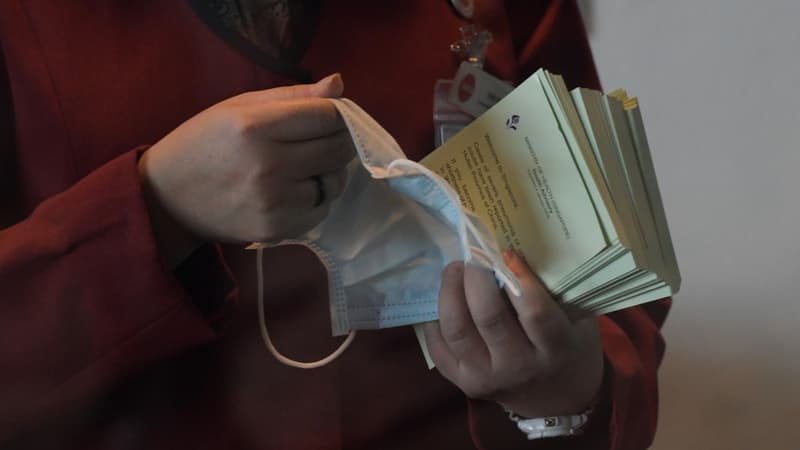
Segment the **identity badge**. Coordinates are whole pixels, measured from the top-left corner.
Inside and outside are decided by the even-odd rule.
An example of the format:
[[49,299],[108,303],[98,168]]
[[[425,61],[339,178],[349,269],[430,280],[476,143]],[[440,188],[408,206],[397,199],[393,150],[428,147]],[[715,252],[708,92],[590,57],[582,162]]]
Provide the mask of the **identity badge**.
[[448,102],[472,117],[478,117],[513,90],[512,85],[491,75],[480,68],[466,62],[462,62],[449,89],[448,96]]
[[[491,32],[478,29],[473,23],[459,28],[460,39],[449,46],[451,52],[461,63],[453,80],[438,80],[434,88],[433,114],[435,134],[435,144],[437,148],[457,133],[474,119],[496,103],[513,89],[511,85],[485,72],[482,67],[487,55],[487,49],[492,40]],[[474,4],[470,1],[453,0],[453,5],[471,9]]]

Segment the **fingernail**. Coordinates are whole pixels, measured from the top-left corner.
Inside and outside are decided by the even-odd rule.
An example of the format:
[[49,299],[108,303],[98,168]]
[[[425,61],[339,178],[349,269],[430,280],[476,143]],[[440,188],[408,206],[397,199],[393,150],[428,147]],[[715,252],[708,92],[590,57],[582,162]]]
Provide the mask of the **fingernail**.
[[461,277],[464,271],[464,267],[463,262],[459,261],[450,263],[445,269],[450,276],[456,276]]
[[512,261],[515,255],[512,250],[508,249],[507,249],[502,252],[503,258],[505,263],[508,264]]
[[341,74],[337,72],[327,76],[319,81],[318,80],[318,84],[329,84],[333,83],[336,79],[337,78],[341,78]]

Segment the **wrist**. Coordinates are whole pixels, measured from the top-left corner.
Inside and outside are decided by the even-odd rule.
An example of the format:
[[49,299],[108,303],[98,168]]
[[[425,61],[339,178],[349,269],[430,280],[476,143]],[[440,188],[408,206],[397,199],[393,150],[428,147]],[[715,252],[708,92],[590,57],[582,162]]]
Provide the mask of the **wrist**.
[[601,349],[597,353],[581,357],[582,364],[576,367],[560,369],[557,374],[537,380],[525,389],[518,389],[511,393],[505,394],[503,398],[494,399],[505,409],[522,417],[534,418],[538,417],[565,416],[579,414],[594,407],[602,396],[607,381],[606,372],[607,365]]
[[146,153],[140,155],[138,166],[143,198],[147,209],[154,238],[158,251],[165,263],[170,269],[174,269],[205,242],[178,222],[163,205],[148,175],[146,164],[147,160]]
[[583,405],[569,409],[560,408],[561,413],[555,413],[558,409],[552,409],[546,414],[526,416],[502,405],[510,420],[514,422],[518,429],[530,440],[543,438],[577,436],[588,432],[593,433],[590,429],[607,426],[602,424],[607,420],[607,411],[609,403],[609,386],[608,365],[603,357],[603,369],[599,384],[591,398],[580,403],[574,403]]
[[551,391],[537,390],[538,395],[530,395],[514,398],[509,401],[498,402],[505,411],[526,418],[576,415],[592,409],[598,402],[603,392],[604,378],[602,374],[596,385],[593,383],[569,389],[555,389]]

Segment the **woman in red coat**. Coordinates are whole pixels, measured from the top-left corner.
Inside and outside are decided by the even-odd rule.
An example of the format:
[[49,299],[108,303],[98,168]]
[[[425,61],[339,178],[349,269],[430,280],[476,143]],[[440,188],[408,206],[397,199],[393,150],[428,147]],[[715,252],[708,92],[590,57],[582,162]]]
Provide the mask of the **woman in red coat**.
[[[442,344],[434,355],[444,376],[426,369],[412,331],[407,327],[363,333],[337,362],[311,372],[285,367],[264,353],[255,320],[252,257],[239,246],[211,243],[264,240],[300,234],[323,218],[332,198],[341,190],[341,169],[353,152],[339,119],[324,97],[339,97],[345,79],[347,93],[394,136],[411,159],[419,159],[432,149],[431,93],[435,80],[452,76],[457,63],[448,50],[468,22],[493,33],[485,68],[502,79],[520,81],[540,66],[564,75],[570,86],[599,87],[578,11],[572,1],[300,1],[234,0],[62,2],[51,0],[11,0],[0,3],[0,34],[5,68],[0,73],[0,343],[0,448],[210,448],[218,449],[565,448],[636,449],[649,446],[655,429],[657,404],[656,370],[664,351],[659,329],[670,303],[666,300],[575,325],[551,311],[547,323],[570,342],[556,361],[536,362],[515,373],[507,366],[487,368],[486,356],[498,348],[462,316],[426,330]],[[326,273],[313,254],[287,246],[264,253],[268,324],[278,347],[296,359],[313,361],[338,345],[329,338]],[[497,403],[525,417],[578,413],[593,405],[589,421],[578,436],[528,441]],[[455,265],[444,273],[441,305],[456,311],[476,295],[499,296]],[[546,306],[550,298],[530,283],[526,296]],[[447,327],[459,329],[470,351],[461,352]],[[509,263],[523,279],[534,280],[525,267],[513,260]],[[504,332],[525,328],[514,320]],[[335,72],[343,75],[307,84]],[[327,195],[320,199],[316,176]]]

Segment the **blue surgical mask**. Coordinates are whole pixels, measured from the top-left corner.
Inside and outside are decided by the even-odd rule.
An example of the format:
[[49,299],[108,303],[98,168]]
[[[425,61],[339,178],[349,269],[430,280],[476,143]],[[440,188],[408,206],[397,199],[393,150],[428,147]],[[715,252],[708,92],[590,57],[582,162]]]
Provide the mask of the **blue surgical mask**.
[[[274,244],[255,243],[248,248],[258,249],[259,298],[262,333],[268,348],[282,362],[301,368],[318,367],[328,363],[344,351],[354,337],[355,330],[386,328],[432,321],[438,319],[438,298],[442,270],[452,261],[461,260],[493,270],[499,282],[508,286],[513,293],[519,294],[519,283],[506,267],[493,235],[477,217],[464,209],[456,193],[443,178],[420,164],[407,159],[397,143],[383,128],[353,102],[346,99],[333,99],[352,136],[358,155],[348,166],[348,183],[341,197],[335,201],[327,218],[303,237]],[[267,246],[303,244],[318,256],[328,271],[330,308],[333,336],[350,334],[340,348],[326,359],[312,363],[299,363],[280,355],[271,343],[263,319],[263,284],[261,266],[261,250]]]

